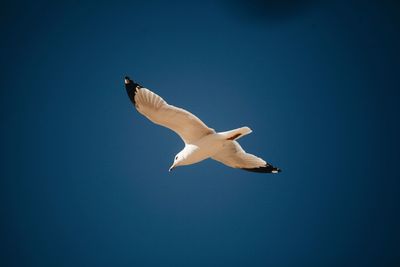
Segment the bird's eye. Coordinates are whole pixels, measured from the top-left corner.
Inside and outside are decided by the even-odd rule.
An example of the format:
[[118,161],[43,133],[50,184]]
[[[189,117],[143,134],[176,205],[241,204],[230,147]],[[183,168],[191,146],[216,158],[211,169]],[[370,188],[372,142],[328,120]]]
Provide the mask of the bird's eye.
[[175,159],[176,161],[178,158],[178,156],[176,156]]

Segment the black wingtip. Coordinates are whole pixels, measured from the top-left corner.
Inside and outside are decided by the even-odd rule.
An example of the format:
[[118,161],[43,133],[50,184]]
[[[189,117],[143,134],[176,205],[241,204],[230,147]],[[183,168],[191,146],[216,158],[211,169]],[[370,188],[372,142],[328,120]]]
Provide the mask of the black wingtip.
[[125,86],[125,88],[130,99],[133,104],[135,105],[135,100],[136,88],[143,88],[139,84],[134,82],[134,81],[129,78],[129,76],[125,76],[124,80]]
[[249,171],[249,172],[266,173],[277,173],[281,172],[281,169],[279,168],[274,167],[271,165],[266,165],[266,166],[255,168],[242,168],[242,170]]

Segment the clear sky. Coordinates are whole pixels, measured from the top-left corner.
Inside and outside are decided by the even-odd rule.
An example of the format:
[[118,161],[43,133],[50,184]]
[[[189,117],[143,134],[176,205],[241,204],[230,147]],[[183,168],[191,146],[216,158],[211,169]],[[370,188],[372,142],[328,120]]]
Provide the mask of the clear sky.
[[[0,262],[2,266],[400,266],[399,193],[399,88],[400,6],[394,1],[318,1],[207,0],[203,1],[44,1],[11,1],[0,5],[1,88]],[[284,171],[277,175],[259,174],[232,169],[211,160],[167,172],[174,156],[184,145],[175,133],[151,123],[133,109],[122,84],[125,74],[159,94],[171,104],[188,109],[218,132],[249,125],[254,132],[239,141],[246,150],[262,157]]]

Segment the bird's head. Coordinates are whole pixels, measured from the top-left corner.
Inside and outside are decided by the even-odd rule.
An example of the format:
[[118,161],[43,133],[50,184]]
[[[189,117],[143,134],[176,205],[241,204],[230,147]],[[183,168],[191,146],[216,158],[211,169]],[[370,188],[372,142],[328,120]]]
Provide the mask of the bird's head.
[[198,148],[197,146],[191,145],[185,145],[184,149],[183,149],[175,156],[174,161],[172,165],[169,170],[170,171],[176,167],[179,166],[189,165],[194,163],[193,158],[193,154]]
[[169,167],[169,172],[170,172],[176,167],[182,165],[182,164],[185,159],[183,151],[180,152],[175,156],[174,161],[170,168]]

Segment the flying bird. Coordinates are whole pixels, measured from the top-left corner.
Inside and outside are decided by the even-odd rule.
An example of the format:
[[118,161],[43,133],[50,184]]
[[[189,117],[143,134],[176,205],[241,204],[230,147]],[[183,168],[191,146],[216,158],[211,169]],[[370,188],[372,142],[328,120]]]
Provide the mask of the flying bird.
[[176,107],[167,103],[164,99],[130,79],[129,77],[125,77],[125,87],[128,95],[131,101],[139,112],[154,123],[170,129],[179,135],[186,145],[175,157],[172,165],[169,169],[169,171],[178,166],[190,165],[206,159],[211,158],[233,168],[237,168],[248,171],[264,173],[279,173],[281,170],[260,158],[254,155],[245,152],[236,140],[252,132],[249,127],[243,127],[228,131],[222,132],[217,132],[213,129],[209,127],[193,114],[181,108]]

